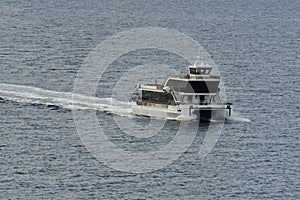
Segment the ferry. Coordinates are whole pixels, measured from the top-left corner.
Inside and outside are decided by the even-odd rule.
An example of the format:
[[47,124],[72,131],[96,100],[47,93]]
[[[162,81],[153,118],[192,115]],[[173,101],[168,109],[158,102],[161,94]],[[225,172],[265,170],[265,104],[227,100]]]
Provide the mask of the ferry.
[[131,98],[131,103],[132,113],[136,115],[174,120],[197,120],[201,122],[224,122],[227,118],[231,116],[232,108],[232,103],[222,101],[220,94],[219,84],[220,82],[220,76],[211,74],[213,67],[203,63],[199,65],[196,64],[188,66],[188,74],[182,74],[167,78],[164,84],[157,84],[157,80],[154,84],[137,84],[137,89],[133,94]]

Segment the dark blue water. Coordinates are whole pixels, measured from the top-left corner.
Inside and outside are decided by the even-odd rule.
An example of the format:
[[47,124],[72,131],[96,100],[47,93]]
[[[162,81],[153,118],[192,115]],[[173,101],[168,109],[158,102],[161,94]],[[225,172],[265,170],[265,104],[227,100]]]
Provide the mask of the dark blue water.
[[[152,26],[173,29],[183,33],[200,43],[209,52],[216,63],[225,83],[227,99],[233,101],[236,115],[251,119],[252,123],[225,123],[222,134],[213,150],[203,160],[199,156],[199,147],[206,127],[200,127],[193,143],[184,155],[167,167],[153,172],[139,174],[122,172],[108,167],[91,155],[82,143],[77,133],[71,110],[59,105],[46,105],[18,98],[18,102],[6,97],[0,100],[0,199],[152,199],[300,199],[300,193],[300,152],[299,137],[300,121],[299,110],[300,88],[299,84],[300,70],[299,48],[300,44],[300,3],[296,1],[174,1],[170,2],[152,1],[112,1],[108,2],[94,1],[5,1],[0,2],[0,83],[42,88],[48,91],[71,92],[77,72],[89,52],[101,42],[113,35],[130,29]],[[111,126],[113,114],[97,110],[98,121],[110,131],[110,137],[116,144],[136,150],[143,149],[143,140],[139,140],[130,147],[125,146],[122,142],[125,136],[116,126]],[[156,140],[164,144],[173,137],[176,124],[170,122],[165,129],[168,134],[164,138],[161,134],[144,145],[149,149],[156,149]],[[139,56],[128,55],[118,62],[128,66],[141,64],[143,60],[160,58],[153,54],[148,58],[143,51]],[[147,119],[134,119],[137,123],[148,124]],[[109,96],[109,89],[98,89]],[[113,77],[107,77],[107,85],[112,81]],[[126,143],[132,142],[127,138]]]

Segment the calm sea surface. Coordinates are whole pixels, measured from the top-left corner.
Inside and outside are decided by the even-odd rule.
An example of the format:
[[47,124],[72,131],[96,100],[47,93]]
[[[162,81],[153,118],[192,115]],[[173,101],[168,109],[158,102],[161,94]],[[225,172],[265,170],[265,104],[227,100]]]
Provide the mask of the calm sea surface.
[[[0,199],[254,199],[300,199],[300,144],[299,140],[300,124],[300,58],[300,1],[294,1],[174,1],[78,1],[24,1],[2,0],[0,4],[0,175]],[[91,50],[104,40],[120,32],[149,26],[166,28],[178,31],[192,38],[203,46],[215,61],[222,76],[225,85],[227,98],[234,103],[235,117],[251,119],[252,123],[234,122],[224,124],[221,136],[212,151],[203,160],[198,153],[207,127],[199,127],[198,133],[189,149],[174,163],[160,170],[139,174],[122,172],[109,167],[94,157],[81,142],[74,123],[72,110],[47,99],[43,103],[32,101],[33,97],[21,92],[32,91],[36,88],[41,88],[52,97],[55,91],[68,95],[72,92],[75,78],[80,67]],[[176,123],[170,122],[165,125],[163,134],[144,140],[130,141],[115,123],[116,116],[100,109],[97,113],[98,121],[104,128],[112,141],[120,147],[134,151],[144,151],[156,149],[160,145],[164,145],[176,135]],[[146,63],[150,60],[154,63],[163,60],[163,64],[175,66],[175,70],[184,71],[185,69],[177,59],[165,59],[165,53],[146,50],[125,55],[113,64],[120,71]],[[113,81],[121,77],[108,71],[99,84],[97,96],[101,98],[109,98],[114,87]],[[11,84],[10,89],[18,94],[3,93],[4,84]],[[142,126],[149,124],[148,119],[138,118],[134,121]],[[162,74],[156,67],[152,74]],[[129,118],[126,116],[118,116],[119,120]],[[27,86],[22,89],[17,89],[17,85]]]

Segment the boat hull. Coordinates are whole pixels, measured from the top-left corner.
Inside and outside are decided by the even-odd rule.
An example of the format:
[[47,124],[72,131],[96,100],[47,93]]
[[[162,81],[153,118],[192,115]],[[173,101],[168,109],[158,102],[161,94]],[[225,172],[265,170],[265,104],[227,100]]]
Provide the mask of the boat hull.
[[155,104],[149,105],[138,105],[134,102],[132,105],[132,113],[136,115],[165,119],[172,120],[188,121],[192,120],[196,120],[202,122],[223,122],[228,115],[228,113],[226,105],[183,105],[171,106]]
[[176,109],[171,109],[167,107],[159,106],[146,106],[136,105],[132,105],[132,113],[136,115],[151,117],[159,118],[164,119],[176,120],[176,119],[180,118],[181,114],[181,112]]

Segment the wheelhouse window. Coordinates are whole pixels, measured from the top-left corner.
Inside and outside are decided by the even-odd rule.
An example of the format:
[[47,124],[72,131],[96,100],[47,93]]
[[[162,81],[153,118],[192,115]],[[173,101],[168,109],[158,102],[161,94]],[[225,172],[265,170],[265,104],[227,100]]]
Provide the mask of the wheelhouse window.
[[196,67],[190,67],[189,70],[190,70],[190,74],[199,75],[209,75],[212,69],[213,68],[208,68],[198,67],[194,68]]

